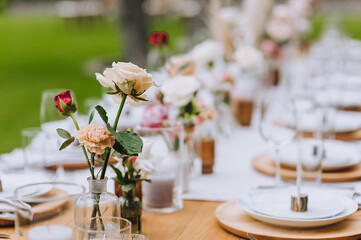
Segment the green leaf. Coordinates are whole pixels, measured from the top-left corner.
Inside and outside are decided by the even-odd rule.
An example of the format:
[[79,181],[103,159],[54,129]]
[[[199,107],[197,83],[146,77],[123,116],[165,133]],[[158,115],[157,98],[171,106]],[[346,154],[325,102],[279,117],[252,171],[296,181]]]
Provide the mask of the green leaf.
[[115,95],[120,93],[117,91],[104,91],[104,93],[111,95]]
[[69,146],[75,139],[76,138],[72,137],[70,138],[63,143],[59,149],[60,150],[62,150]]
[[138,96],[133,95],[129,95],[129,98],[130,96],[133,100],[138,101],[150,101],[146,99]]
[[59,136],[65,139],[68,139],[72,137],[70,133],[63,129],[60,128],[56,129],[56,130]]
[[127,152],[125,148],[116,140],[114,146],[113,144],[113,148],[114,150],[122,155],[127,155]]
[[143,143],[141,139],[138,134],[132,132],[124,131],[117,132],[109,125],[111,124],[107,124],[107,128],[112,134],[116,139],[120,146],[116,145],[116,148],[114,148],[117,152],[118,150],[122,151],[118,153],[130,155],[135,155],[141,152],[142,151]]
[[112,165],[110,165],[112,169],[113,169],[116,174],[118,179],[123,179],[123,176],[120,170],[114,166]]
[[92,121],[94,117],[95,111],[96,110],[93,110],[90,115],[89,118],[88,123],[89,125]]
[[122,185],[121,187],[124,192],[128,192],[134,189],[135,187],[136,189],[136,184],[134,183],[128,183],[130,184]]
[[103,107],[99,105],[98,104],[95,108],[102,119],[105,123],[106,125],[108,122],[108,118],[107,113]]

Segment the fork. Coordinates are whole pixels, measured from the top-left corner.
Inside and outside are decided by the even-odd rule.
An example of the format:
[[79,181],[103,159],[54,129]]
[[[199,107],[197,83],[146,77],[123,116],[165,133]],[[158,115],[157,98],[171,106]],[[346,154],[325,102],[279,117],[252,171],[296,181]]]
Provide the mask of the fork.
[[257,240],[251,233],[247,233],[247,237],[248,236],[250,240]]

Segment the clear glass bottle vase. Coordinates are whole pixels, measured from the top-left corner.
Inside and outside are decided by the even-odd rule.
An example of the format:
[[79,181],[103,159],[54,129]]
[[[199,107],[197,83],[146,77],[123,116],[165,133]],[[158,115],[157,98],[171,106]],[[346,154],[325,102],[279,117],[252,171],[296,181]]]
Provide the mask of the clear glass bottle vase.
[[107,184],[108,178],[98,180],[94,180],[88,177],[89,191],[79,196],[75,203],[75,220],[76,226],[83,218],[106,217],[120,217],[120,205],[118,197],[114,194],[107,191]]
[[135,189],[134,189],[127,192],[123,191],[122,195],[120,198],[120,203],[121,217],[126,219],[130,221],[132,225],[132,233],[137,233],[137,234],[141,233],[141,220],[142,204],[139,198],[135,196]]

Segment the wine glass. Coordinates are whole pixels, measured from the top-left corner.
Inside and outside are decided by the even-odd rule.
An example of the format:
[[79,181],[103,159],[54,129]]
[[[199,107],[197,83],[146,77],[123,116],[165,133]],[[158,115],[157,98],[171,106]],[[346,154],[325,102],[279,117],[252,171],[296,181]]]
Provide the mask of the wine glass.
[[273,150],[275,154],[274,158],[276,166],[275,178],[275,182],[276,186],[280,186],[282,182],[280,171],[280,149],[284,146],[291,143],[295,138],[297,134],[296,127],[296,119],[295,108],[294,103],[292,98],[286,94],[278,90],[274,91],[271,90],[268,94],[265,95],[261,101],[261,110],[259,127],[260,135]]
[[[57,153],[59,148],[61,144],[61,139],[57,136],[56,129],[58,126],[53,122],[64,120],[66,117],[61,114],[59,110],[58,110],[54,101],[55,96],[61,93],[66,91],[66,89],[51,89],[43,91],[42,95],[40,113],[40,121],[42,130],[46,136],[47,142],[44,146],[44,153],[43,157],[44,165],[46,165],[50,159],[54,154],[52,153]],[[62,164],[58,164],[56,172],[55,178],[59,180],[64,179],[65,172]],[[75,97],[72,91],[72,97],[75,101]]]

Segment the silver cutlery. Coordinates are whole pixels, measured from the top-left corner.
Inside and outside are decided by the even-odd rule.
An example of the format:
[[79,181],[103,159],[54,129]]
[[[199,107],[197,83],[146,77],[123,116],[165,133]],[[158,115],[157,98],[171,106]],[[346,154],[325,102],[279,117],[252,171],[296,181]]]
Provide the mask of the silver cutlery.
[[0,238],[10,238],[10,235],[4,234],[0,234]]
[[248,233],[247,234],[248,238],[251,240],[257,240],[252,234]]

